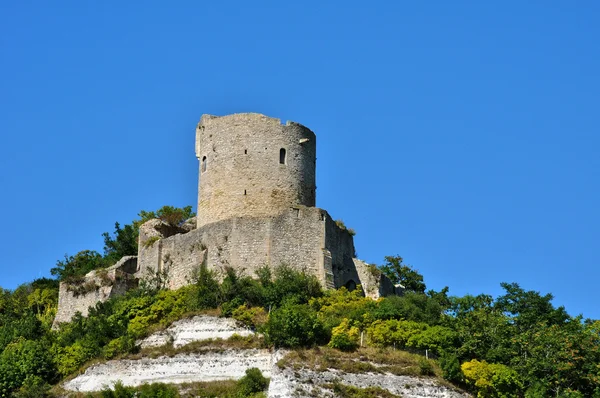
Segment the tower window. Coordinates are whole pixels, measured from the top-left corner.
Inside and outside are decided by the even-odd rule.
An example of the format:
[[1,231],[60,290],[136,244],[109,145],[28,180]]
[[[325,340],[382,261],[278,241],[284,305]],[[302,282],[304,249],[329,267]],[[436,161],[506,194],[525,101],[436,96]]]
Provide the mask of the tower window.
[[285,148],[281,148],[280,150],[279,163],[282,164],[286,164],[286,150]]
[[207,162],[207,158],[208,157],[204,156],[201,161],[201,171],[202,173],[206,172]]

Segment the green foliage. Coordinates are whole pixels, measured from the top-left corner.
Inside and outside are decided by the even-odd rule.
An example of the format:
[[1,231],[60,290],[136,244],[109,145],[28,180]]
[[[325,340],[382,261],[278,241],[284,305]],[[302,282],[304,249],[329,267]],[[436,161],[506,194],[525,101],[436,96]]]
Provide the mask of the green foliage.
[[51,386],[42,377],[35,375],[28,375],[23,382],[21,386],[17,391],[13,393],[13,398],[41,398],[50,397],[49,393]]
[[370,325],[367,329],[367,335],[370,343],[378,347],[393,346],[400,348],[408,346],[409,340],[413,337],[418,335],[428,328],[427,324],[410,321],[404,321],[391,319],[386,321],[377,320]]
[[241,305],[232,312],[232,317],[241,323],[250,328],[255,330],[265,324],[267,320],[267,314],[262,307],[249,307],[245,305]]
[[500,364],[490,364],[484,361],[472,360],[462,364],[461,368],[464,374],[467,385],[477,392],[477,397],[481,398],[495,397],[502,398],[520,397],[523,389],[523,383],[516,371],[507,366]]
[[261,285],[265,288],[265,306],[269,308],[279,306],[285,301],[289,301],[301,304],[308,303],[311,298],[320,297],[323,293],[320,283],[316,277],[303,271],[298,271],[289,266],[282,264],[274,269],[272,282],[266,282]]
[[139,219],[134,221],[134,226],[138,227],[147,221],[157,218],[173,226],[178,226],[184,223],[186,220],[195,216],[195,214],[192,210],[192,206],[188,206],[181,208],[170,206],[164,206],[156,211],[140,211],[139,215]]
[[435,375],[434,366],[432,365],[432,361],[427,359],[423,357],[422,356],[419,360],[419,370],[421,375],[426,376],[431,376]]
[[343,351],[351,351],[355,349],[359,346],[360,340],[360,331],[358,327],[351,325],[351,320],[350,322],[346,317],[339,325],[333,328],[330,342],[328,344],[330,347],[339,349]]
[[139,233],[138,228],[131,224],[127,224],[122,229],[118,222],[116,222],[114,232],[112,236],[107,232],[102,233],[104,244],[104,257],[108,265],[114,264],[124,256],[137,255],[138,251],[138,237]]
[[178,391],[175,387],[160,383],[144,384],[138,387],[126,387],[121,382],[117,382],[114,386],[114,389],[106,388],[101,392],[101,397],[104,398],[178,398],[180,395]]
[[306,305],[287,302],[279,308],[272,311],[266,324],[263,329],[267,343],[272,344],[278,347],[295,347],[308,346],[321,343],[326,342],[326,335],[322,324],[319,320],[315,311]]
[[423,280],[423,276],[409,265],[403,264],[403,258],[399,256],[386,256],[385,259],[386,263],[379,268],[386,274],[394,284],[400,284],[405,288],[407,292],[425,293],[426,286]]
[[238,397],[247,397],[251,396],[256,393],[262,392],[268,388],[269,382],[262,374],[258,368],[250,368],[245,371],[245,376],[240,379],[237,384],[238,388]]
[[[401,257],[386,257],[388,271],[409,288],[404,296],[374,300],[364,297],[360,288],[350,292],[345,289],[322,291],[318,280],[313,276],[284,265],[273,269],[262,267],[256,271],[257,280],[227,268],[221,282],[205,265],[199,268],[195,283],[175,291],[165,291],[166,281],[156,274],[155,282],[91,308],[87,317],[77,315],[57,331],[50,330],[58,299],[58,281],[42,278],[11,291],[0,289],[0,397],[42,397],[48,395],[48,388],[62,377],[79,371],[90,360],[116,357],[135,352],[135,340],[188,314],[220,306],[221,313],[263,333],[267,344],[284,347],[304,347],[328,343],[329,347],[318,348],[330,357],[335,351],[337,360],[320,358],[323,366],[348,371],[379,371],[363,361],[342,361],[341,357],[372,350],[373,361],[383,360],[385,352],[400,354],[402,349],[421,353],[427,349],[438,361],[444,378],[460,385],[467,385],[481,397],[600,397],[600,321],[569,317],[562,307],[554,308],[551,294],[523,290],[518,284],[501,284],[506,293],[495,299],[489,295],[448,297],[448,289],[426,292],[422,276],[402,263]],[[122,227],[117,224],[113,236],[105,234],[105,256],[85,250],[60,262],[53,270],[57,278],[75,282],[91,270],[101,268],[135,248],[138,223]],[[440,374],[436,364],[423,358],[409,363],[389,363],[385,371],[416,375]],[[121,385],[105,396],[178,396],[165,386],[145,386],[133,389]],[[233,381],[193,392],[198,396],[218,396],[239,398],[243,388],[259,392],[258,387],[243,387]],[[169,222],[180,223],[191,214],[183,212],[178,219],[168,210],[159,213]],[[339,387],[341,396],[365,396],[366,391]],[[244,379],[248,386],[261,385],[263,379],[251,375]],[[366,333],[365,347],[357,348],[362,330]],[[142,212],[140,218],[159,216],[158,212]],[[382,391],[369,390],[370,397]],[[394,346],[396,350],[380,349]]]
[[220,291],[220,286],[213,271],[208,269],[205,264],[202,264],[196,276],[196,283],[198,296],[198,307],[202,309],[213,308],[217,308],[222,302]]
[[373,312],[374,319],[402,319],[426,323],[432,325],[442,322],[442,309],[437,300],[431,298],[424,294],[411,292],[407,292],[402,296],[390,296],[377,303],[377,307]]
[[442,374],[445,379],[458,384],[462,384],[464,381],[464,377],[461,369],[460,364],[458,357],[454,354],[443,350],[439,358],[439,364],[442,370]]
[[350,292],[344,287],[337,290],[329,290],[324,292],[323,296],[311,299],[309,304],[314,310],[318,311],[319,318],[323,323],[328,331],[340,324],[346,318],[354,323],[360,328],[371,323],[373,319],[373,315],[376,311],[378,303],[370,299],[363,296],[362,290],[358,288]]
[[35,382],[39,379],[44,380],[52,380],[55,374],[55,369],[52,363],[48,348],[41,342],[37,341],[27,340],[21,338],[15,342],[9,344],[0,355],[0,396],[5,397],[10,396],[11,392],[18,390],[24,385],[26,380],[30,384],[29,388],[25,385],[24,390],[31,389],[31,384]]
[[105,267],[108,265],[104,258],[97,251],[83,250],[78,253],[74,256],[65,255],[65,259],[57,261],[56,266],[49,271],[60,280],[75,283],[80,279],[75,279],[84,275],[93,270]]
[[332,384],[332,389],[336,395],[336,397],[345,398],[398,398],[399,396],[391,393],[387,390],[383,389],[379,387],[375,387],[359,388],[337,382],[336,382]]

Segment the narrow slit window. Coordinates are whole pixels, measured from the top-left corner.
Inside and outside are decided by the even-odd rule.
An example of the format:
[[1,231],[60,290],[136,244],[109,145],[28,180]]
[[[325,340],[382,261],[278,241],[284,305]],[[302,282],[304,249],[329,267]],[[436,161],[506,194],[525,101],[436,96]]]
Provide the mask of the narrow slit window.
[[286,164],[286,150],[285,148],[281,148],[280,150],[280,154],[279,163],[282,164]]
[[201,171],[202,173],[206,172],[207,164],[207,158],[205,155],[202,159],[201,164]]
[[244,195],[248,194],[247,193],[246,189],[245,191],[244,189]]

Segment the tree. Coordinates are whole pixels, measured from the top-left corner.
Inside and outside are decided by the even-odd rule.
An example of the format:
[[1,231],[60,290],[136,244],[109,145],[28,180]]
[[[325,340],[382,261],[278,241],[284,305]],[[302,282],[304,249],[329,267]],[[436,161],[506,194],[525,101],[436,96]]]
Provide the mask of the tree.
[[195,216],[195,214],[192,210],[192,206],[188,206],[181,208],[170,206],[164,206],[156,211],[146,211],[142,210],[138,215],[140,219],[134,221],[134,227],[138,228],[147,221],[157,218],[173,226],[179,226],[189,219]]
[[107,232],[102,233],[104,241],[104,256],[108,264],[113,264],[120,260],[124,256],[137,255],[138,249],[138,239],[139,231],[131,224],[127,224],[122,229],[117,221],[115,224],[115,230],[112,236]]
[[423,280],[423,276],[409,265],[403,263],[403,258],[398,255],[396,256],[386,256],[385,259],[386,263],[380,267],[383,273],[395,284],[401,284],[408,292],[425,293],[426,286]]
[[517,283],[500,283],[506,292],[506,294],[497,298],[495,307],[508,315],[520,333],[524,332],[541,322],[545,322],[549,325],[562,324],[568,320],[569,316],[566,312],[564,307],[555,308],[551,302],[553,298],[552,294],[547,294],[543,296],[538,292],[534,291],[526,291],[520,287]]
[[56,266],[50,269],[51,274],[58,277],[58,279],[62,281],[79,276],[82,276],[93,270],[105,267],[106,263],[103,257],[98,252],[89,250],[84,250],[79,252],[74,256],[65,255],[64,260],[57,261]]
[[307,305],[301,304],[294,304],[287,302],[281,307],[271,312],[268,321],[265,325],[264,332],[267,343],[275,345],[277,347],[288,347],[293,348],[313,345],[326,342],[326,338],[323,326],[319,320],[316,312]]

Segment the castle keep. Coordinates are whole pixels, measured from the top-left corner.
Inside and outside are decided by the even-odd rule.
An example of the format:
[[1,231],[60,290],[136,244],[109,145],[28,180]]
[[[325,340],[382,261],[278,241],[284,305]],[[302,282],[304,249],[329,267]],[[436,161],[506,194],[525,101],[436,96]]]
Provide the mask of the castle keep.
[[178,227],[173,227],[160,220],[151,220],[140,227],[138,257],[126,257],[107,271],[93,271],[86,276],[87,283],[96,283],[97,289],[78,295],[64,283],[60,283],[59,308],[54,324],[67,321],[79,310],[85,315],[89,306],[124,292],[134,279],[159,271],[166,274],[169,288],[175,289],[190,283],[194,273],[202,263],[221,274],[225,267],[231,267],[253,277],[258,268],[264,265],[276,266],[283,264],[314,274],[326,288],[353,287],[361,283],[366,295],[374,298],[395,292],[395,288],[385,276],[373,272],[367,264],[355,258],[353,236],[346,228],[337,224],[325,210],[315,207],[316,195],[316,136],[310,129],[295,122],[280,123],[279,119],[270,118],[260,114],[249,113],[224,116],[203,115],[196,128],[196,155],[199,161],[199,181],[197,217]]

